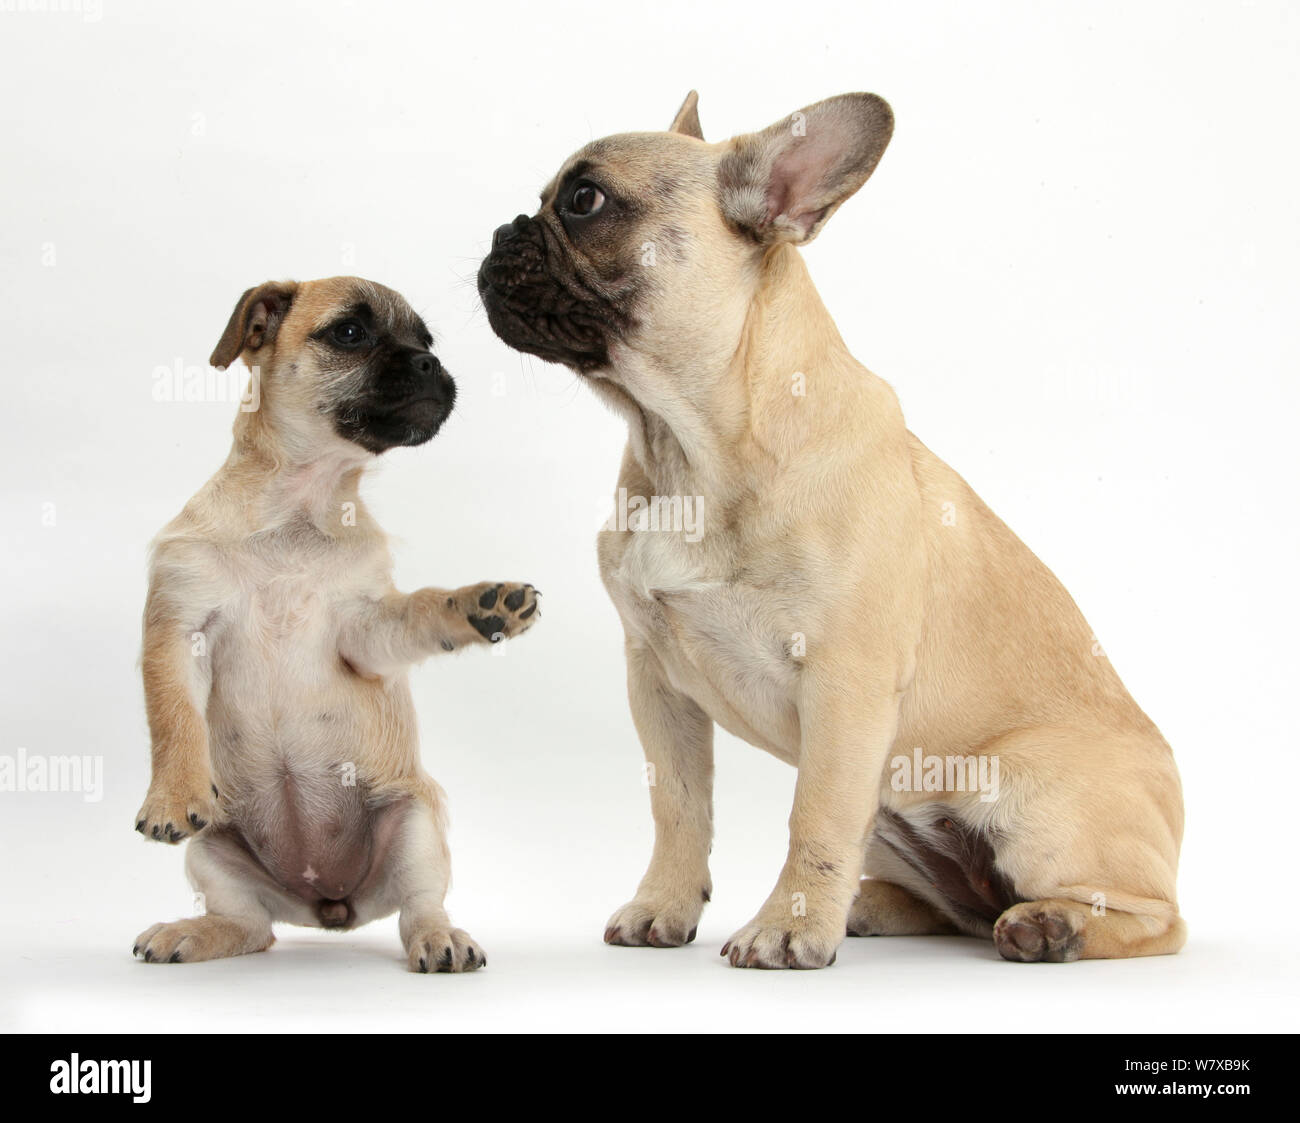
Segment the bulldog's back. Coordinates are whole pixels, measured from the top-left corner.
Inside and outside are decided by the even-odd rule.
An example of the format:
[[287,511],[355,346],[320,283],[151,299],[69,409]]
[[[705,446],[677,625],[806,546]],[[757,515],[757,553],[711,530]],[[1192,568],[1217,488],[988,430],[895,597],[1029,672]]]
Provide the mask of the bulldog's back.
[[904,701],[900,736],[940,749],[968,752],[1013,729],[1076,724],[1137,733],[1163,745],[1157,730],[1128,693],[1078,606],[1055,575],[1005,523],[985,504],[961,476],[909,432],[914,474],[920,498],[926,562],[925,609],[915,680]]

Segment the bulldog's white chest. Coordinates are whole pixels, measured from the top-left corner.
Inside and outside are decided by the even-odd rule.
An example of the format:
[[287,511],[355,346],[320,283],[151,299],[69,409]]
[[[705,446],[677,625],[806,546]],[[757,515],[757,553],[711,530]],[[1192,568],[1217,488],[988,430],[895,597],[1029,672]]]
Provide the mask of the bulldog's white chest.
[[798,678],[798,633],[781,603],[767,591],[727,572],[725,543],[685,540],[679,533],[625,531],[617,564],[606,571],[606,581],[629,636],[654,650],[672,687],[695,701],[716,722],[730,732],[789,761],[797,758],[799,736],[795,694]]

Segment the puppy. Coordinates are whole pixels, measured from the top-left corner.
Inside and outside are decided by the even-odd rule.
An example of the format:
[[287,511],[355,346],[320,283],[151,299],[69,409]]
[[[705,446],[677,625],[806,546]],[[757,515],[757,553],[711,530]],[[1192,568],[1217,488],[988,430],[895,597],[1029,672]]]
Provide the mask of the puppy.
[[[818,968],[832,963],[843,936],[959,932],[991,939],[1005,959],[1054,961],[1174,953],[1185,940],[1174,891],[1183,820],[1179,778],[1167,743],[1126,691],[1063,586],[951,469],[907,430],[893,390],[850,356],[795,247],[810,242],[874,170],[893,132],[891,108],[874,94],[849,94],[814,104],[763,131],[713,145],[703,140],[693,92],[668,131],[597,139],[568,160],[543,192],[541,210],[498,229],[477,281],[493,329],[512,347],[570,366],[627,419],[630,433],[616,492],[635,517],[612,519],[598,541],[601,573],[624,626],[631,712],[653,775],[654,855],[634,897],[608,921],[610,944],[672,946],[690,941],[709,896],[713,724],[798,767],[787,860],[765,905],[721,949],[734,966]],[[703,517],[694,534],[674,515],[688,506]]]
[[147,928],[133,950],[151,963],[194,962],[264,950],[273,942],[273,921],[346,930],[396,911],[411,970],[467,972],[487,964],[483,950],[443,910],[450,873],[442,791],[421,768],[407,667],[429,655],[518,635],[539,618],[537,592],[530,584],[489,582],[457,589],[424,588],[408,595],[394,589],[387,541],[359,498],[363,470],[388,448],[423,444],[435,435],[454,405],[455,385],[431,351],[430,330],[397,293],[366,280],[347,277],[301,283],[266,283],[242,295],[210,360],[221,368],[242,356],[260,380],[260,408],[237,416],[233,448],[224,466],[159,535],[153,546],[143,641],[143,675],[152,746],[152,781],[135,826],[145,837],[172,844],[190,838],[185,864],[206,914]]

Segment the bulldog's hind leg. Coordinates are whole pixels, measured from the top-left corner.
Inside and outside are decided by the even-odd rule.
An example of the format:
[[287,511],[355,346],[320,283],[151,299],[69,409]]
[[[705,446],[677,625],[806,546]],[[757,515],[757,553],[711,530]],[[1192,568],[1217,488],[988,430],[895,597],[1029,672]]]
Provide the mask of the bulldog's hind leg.
[[847,922],[847,935],[852,936],[902,936],[956,934],[958,929],[936,907],[900,886],[878,878],[863,878],[858,895],[851,906]]
[[[1145,903],[1155,911],[1151,914],[1124,912],[1063,898],[1022,902],[1008,909],[996,922],[993,938],[996,949],[1005,959],[1017,962],[1068,962],[1080,959],[1120,958],[1172,954],[1184,946],[1187,926],[1168,904],[1154,900]],[[1105,894],[1097,890],[1095,897],[1104,900]]]
[[266,904],[267,896],[259,891],[260,882],[269,880],[240,846],[220,831],[200,834],[189,842],[186,858],[187,873],[206,910],[203,915],[153,925],[137,936],[132,953],[151,963],[191,963],[262,951],[273,943],[272,916]]
[[1180,785],[1167,745],[1150,731],[1104,736],[1072,730],[1035,730],[1006,739],[998,748],[1007,774],[1032,776],[1036,795],[1029,801],[1012,791],[996,846],[998,867],[1014,881],[1017,900],[1002,911],[992,931],[995,948],[1006,959],[1019,962],[1053,962],[1173,954],[1184,945],[1187,929],[1176,908],[1175,879],[1183,822]]

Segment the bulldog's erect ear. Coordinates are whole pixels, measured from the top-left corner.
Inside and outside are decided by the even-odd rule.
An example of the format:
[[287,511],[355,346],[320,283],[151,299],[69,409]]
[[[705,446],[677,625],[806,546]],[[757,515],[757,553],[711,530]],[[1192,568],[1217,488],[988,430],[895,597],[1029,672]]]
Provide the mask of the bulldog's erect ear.
[[719,184],[724,215],[763,244],[786,241],[798,244],[811,241],[838,206],[856,192],[873,172],[893,133],[893,115],[888,103],[874,94],[856,93],[837,96],[809,106],[761,132],[735,138],[719,163]]
[[267,282],[245,292],[238,301],[227,325],[209,360],[213,367],[225,369],[246,350],[256,351],[273,341],[299,287],[298,282]]
[[703,134],[698,115],[698,92],[692,89],[686,97],[681,107],[678,111],[669,129],[670,132],[682,134],[703,140]]

